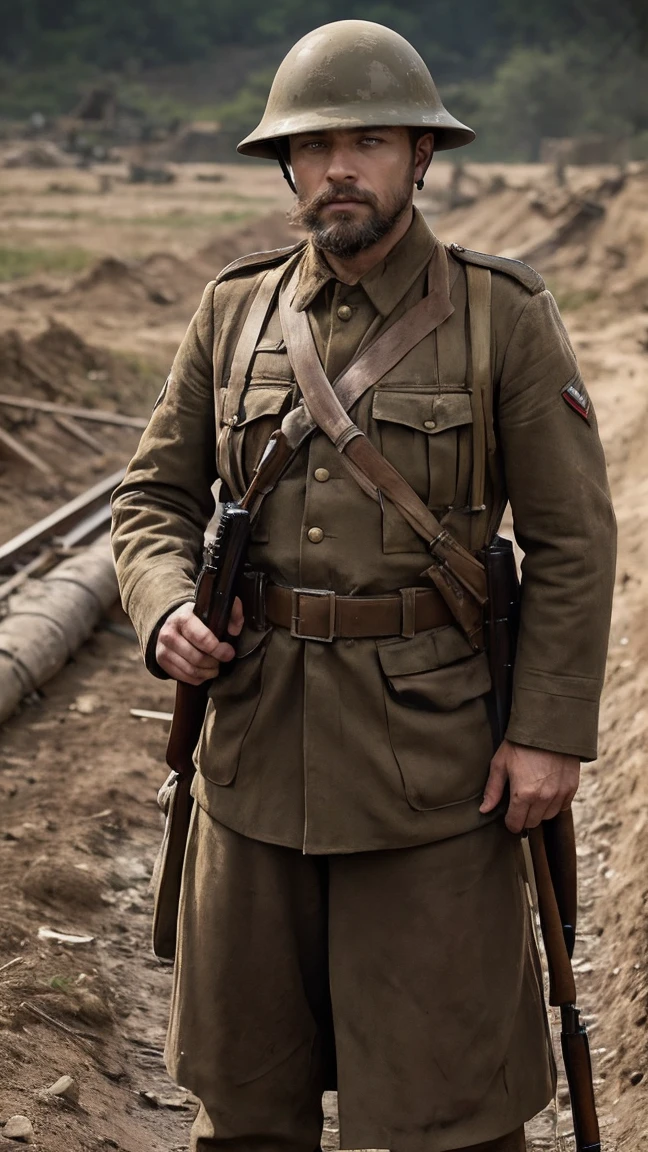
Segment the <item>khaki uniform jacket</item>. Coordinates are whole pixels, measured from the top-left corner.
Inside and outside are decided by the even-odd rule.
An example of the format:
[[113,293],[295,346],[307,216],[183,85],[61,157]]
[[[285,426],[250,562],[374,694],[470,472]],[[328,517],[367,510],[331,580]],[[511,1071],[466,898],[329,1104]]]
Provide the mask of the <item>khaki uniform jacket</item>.
[[[593,759],[608,633],[614,565],[614,527],[601,444],[571,347],[553,300],[538,275],[516,262],[476,256],[492,268],[492,350],[498,454],[496,482],[487,484],[485,512],[469,511],[472,447],[465,262],[471,254],[449,249],[449,277],[434,285],[453,312],[353,407],[352,418],[466,547],[497,524],[506,496],[511,502],[517,539],[524,551],[521,625],[509,739],[528,745]],[[486,655],[474,655],[454,624],[406,637],[316,642],[294,638],[283,628],[243,632],[233,673],[214,680],[197,755],[196,799],[216,820],[249,837],[317,853],[352,852],[420,844],[474,829],[488,820],[478,812],[493,750],[485,698],[490,683]],[[122,596],[153,671],[155,627],[168,612],[192,596],[205,527],[215,508],[211,489],[221,470],[239,498],[272,432],[299,397],[275,308],[258,342],[238,414],[224,425],[223,400],[236,344],[261,275],[293,251],[239,260],[207,287],[134,458],[114,498],[114,547]],[[254,528],[249,560],[278,584],[367,596],[428,583],[421,575],[430,563],[424,544],[387,500],[382,509],[360,489],[325,436],[317,431],[303,447],[263,506]],[[439,244],[417,212],[411,228],[386,259],[353,286],[341,283],[310,244],[302,250],[296,307],[306,309],[325,371],[333,380],[354,355],[425,295],[427,267]]]

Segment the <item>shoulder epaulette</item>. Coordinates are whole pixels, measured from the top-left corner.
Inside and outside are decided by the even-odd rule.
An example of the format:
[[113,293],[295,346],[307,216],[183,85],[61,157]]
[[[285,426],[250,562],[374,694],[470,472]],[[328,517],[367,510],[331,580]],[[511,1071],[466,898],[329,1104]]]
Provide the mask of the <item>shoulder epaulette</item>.
[[515,278],[532,294],[537,294],[545,289],[544,279],[532,268],[520,260],[491,255],[469,250],[458,244],[452,243],[449,247],[450,253],[461,261],[492,269]]
[[283,262],[287,261],[290,256],[296,253],[306,245],[307,241],[303,240],[294,245],[270,251],[253,253],[239,258],[227,265],[216,277],[216,284],[239,275],[251,273],[264,269],[276,266]]

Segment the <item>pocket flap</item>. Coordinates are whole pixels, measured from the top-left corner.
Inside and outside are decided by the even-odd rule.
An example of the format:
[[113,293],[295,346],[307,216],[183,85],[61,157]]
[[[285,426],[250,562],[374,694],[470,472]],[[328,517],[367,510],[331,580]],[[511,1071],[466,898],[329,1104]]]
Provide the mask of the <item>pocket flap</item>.
[[445,626],[409,639],[383,644],[378,642],[378,657],[396,707],[414,708],[448,712],[456,710],[469,701],[486,694],[491,686],[488,658],[485,652],[474,654],[467,640],[454,626]]
[[408,675],[440,668],[473,655],[470,644],[454,625],[445,625],[440,628],[420,633],[411,638],[377,642],[378,657],[384,674],[389,678],[396,676]]
[[256,384],[246,390],[242,399],[236,427],[240,427],[264,416],[277,415],[284,409],[288,407],[287,401],[292,393],[292,387],[289,383],[277,382],[272,383]]
[[256,353],[265,352],[275,353],[286,352],[286,345],[283,338],[274,339],[266,337],[264,337],[258,343],[255,350]]
[[377,388],[373,396],[372,413],[374,419],[398,423],[432,435],[447,429],[472,422],[471,398],[469,392],[442,393],[418,390],[413,391],[381,389]]

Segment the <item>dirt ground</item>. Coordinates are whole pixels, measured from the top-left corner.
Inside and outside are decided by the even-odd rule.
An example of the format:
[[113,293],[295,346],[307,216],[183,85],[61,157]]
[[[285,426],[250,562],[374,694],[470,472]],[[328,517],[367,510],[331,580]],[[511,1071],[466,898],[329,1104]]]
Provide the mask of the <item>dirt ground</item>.
[[[146,675],[127,621],[117,608],[73,662],[0,732],[0,1124],[16,1113],[30,1117],[42,1152],[116,1148],[129,1152],[178,1152],[186,1148],[195,1101],[166,1078],[161,1057],[171,972],[151,957],[148,879],[160,832],[154,793],[163,779],[167,723],[134,718],[131,707],[170,711],[173,688]],[[638,167],[622,177],[614,170],[570,169],[566,190],[542,167],[469,166],[453,192],[457,206],[449,211],[450,164],[435,162],[419,204],[442,239],[530,260],[557,293],[598,413],[620,525],[620,559],[599,761],[585,767],[576,809],[581,873],[581,916],[576,956],[580,1001],[590,1029],[605,1152],[629,1152],[648,1144],[647,1054],[648,970],[646,847],[648,785],[646,781],[648,646],[645,612],[648,559],[648,468],[645,449],[648,401],[648,174]],[[0,285],[0,391],[139,414],[148,413],[205,282],[237,254],[292,242],[283,212],[291,200],[280,176],[267,166],[178,167],[175,184],[144,188],[126,183],[124,165],[100,172],[0,170],[0,276],[7,250],[16,266],[28,251],[31,272]],[[0,456],[0,541],[5,539],[126,461],[137,441],[137,432],[92,426],[96,448],[74,442],[49,416],[30,416],[0,407],[0,423],[51,465],[51,480]],[[563,1087],[556,1108],[528,1127],[530,1148],[551,1150],[570,1127]],[[56,1100],[44,1090],[67,1073],[79,1083],[79,1104]],[[337,1146],[334,1099],[327,1100],[325,1148]],[[43,930],[82,939],[48,939]],[[17,1146],[0,1133],[0,1151]]]

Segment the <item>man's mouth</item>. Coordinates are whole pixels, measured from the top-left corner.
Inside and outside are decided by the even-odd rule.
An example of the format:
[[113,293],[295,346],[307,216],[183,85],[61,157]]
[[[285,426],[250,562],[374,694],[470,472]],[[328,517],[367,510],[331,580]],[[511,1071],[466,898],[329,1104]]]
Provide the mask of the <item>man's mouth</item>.
[[347,208],[350,206],[362,205],[367,203],[366,201],[353,198],[347,199],[339,199],[328,201],[323,207],[338,208]]

